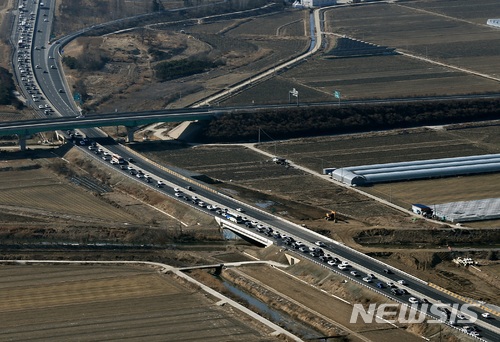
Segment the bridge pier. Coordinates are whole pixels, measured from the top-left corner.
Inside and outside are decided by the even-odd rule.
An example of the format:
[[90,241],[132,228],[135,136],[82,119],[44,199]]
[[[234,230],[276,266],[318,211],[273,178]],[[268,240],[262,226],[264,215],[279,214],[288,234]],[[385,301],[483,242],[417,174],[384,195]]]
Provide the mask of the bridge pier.
[[22,134],[20,134],[18,135],[19,141],[19,146],[21,151],[25,151],[26,149],[26,135]]
[[216,267],[215,267],[214,271],[214,275],[216,276],[220,276],[221,272],[222,274],[222,269],[224,265],[225,264],[220,264]]
[[134,142],[134,135],[135,131],[139,128],[136,126],[125,126],[127,134],[127,142]]

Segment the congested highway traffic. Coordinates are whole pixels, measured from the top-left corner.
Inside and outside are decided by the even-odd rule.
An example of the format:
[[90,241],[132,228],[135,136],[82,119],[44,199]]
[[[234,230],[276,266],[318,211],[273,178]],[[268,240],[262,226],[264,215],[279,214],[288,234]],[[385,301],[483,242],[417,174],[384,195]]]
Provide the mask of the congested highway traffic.
[[[424,281],[388,265],[302,227],[270,214],[260,209],[234,199],[229,196],[197,183],[188,177],[168,171],[163,167],[142,158],[123,146],[117,145],[102,145],[85,142],[85,146],[78,144],[87,152],[127,176],[163,194],[215,217],[219,217],[248,231],[272,240],[274,244],[311,261],[383,295],[405,304],[410,305],[439,321],[459,329],[467,329],[464,333],[474,336],[478,336],[494,342],[499,322],[483,310],[474,307],[468,308],[473,315],[460,311],[460,307],[452,304],[464,303],[430,286]],[[438,312],[432,311],[430,304],[436,304],[443,308]],[[122,162],[113,161],[113,155],[122,157]]]
[[[109,140],[101,139],[97,142],[91,139],[103,135],[95,131],[84,131],[81,137],[73,135],[73,142],[89,155],[98,160],[106,167],[111,167],[143,185],[215,217],[220,217],[242,228],[272,240],[277,245],[332,271],[375,291],[400,302],[414,305],[421,308],[428,303],[439,303],[444,305],[442,314],[426,311],[429,315],[446,323],[464,329],[469,326],[464,333],[493,341],[498,340],[500,326],[498,320],[485,316],[486,312],[476,308],[470,310],[477,315],[478,320],[475,324],[466,322],[456,323],[457,319],[467,322],[468,318],[448,304],[463,302],[431,287],[425,282],[357,251],[253,206],[236,200],[227,195],[193,181],[188,174],[184,175],[149,161],[125,147]],[[73,116],[78,115],[75,105],[66,93],[65,82],[58,63],[59,40],[51,40],[50,29],[53,18],[53,5],[50,1],[40,2],[29,0],[20,0],[20,13],[17,23],[18,47],[14,64],[18,71],[20,84],[29,102],[41,116],[56,114],[63,116]]]

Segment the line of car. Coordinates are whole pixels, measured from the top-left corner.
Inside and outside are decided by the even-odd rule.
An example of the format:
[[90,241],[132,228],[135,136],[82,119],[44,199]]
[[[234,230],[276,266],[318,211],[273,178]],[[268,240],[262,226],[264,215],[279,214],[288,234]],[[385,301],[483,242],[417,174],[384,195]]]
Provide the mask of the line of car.
[[[34,36],[34,32],[36,15],[34,11],[31,11],[29,15],[26,14],[28,10],[26,4],[22,3],[19,7],[19,11],[18,32],[20,30],[17,48],[17,58],[19,73],[21,76],[21,80],[20,84],[24,86],[27,93],[31,96],[31,100],[35,103],[44,100],[40,89],[35,85],[34,78],[31,62],[32,64],[31,46]],[[38,109],[43,111],[46,116],[52,114],[53,110],[48,103],[38,105]],[[40,47],[34,46],[34,50],[46,49],[42,44]],[[56,65],[50,65],[50,69],[56,69]],[[40,65],[36,65],[35,69],[42,69]],[[48,22],[48,18],[44,18],[44,22]],[[47,17],[46,12],[42,16]],[[39,28],[36,32],[42,32]],[[54,59],[51,55],[48,59]],[[43,73],[47,73],[47,70],[43,70]]]
[[[351,267],[348,261],[342,261],[337,257],[325,252],[322,248],[328,247],[323,241],[316,241],[314,247],[308,247],[303,242],[297,241],[292,237],[286,235],[274,230],[270,227],[262,225],[255,221],[247,221],[243,223],[250,228],[255,227],[257,231],[263,234],[276,239],[281,239],[282,243],[307,255],[322,262],[327,264],[332,267],[336,267],[340,270],[349,272],[352,277],[361,277],[361,273]],[[385,283],[381,281],[375,282],[378,277],[371,272],[361,278],[365,283],[373,283],[379,289],[387,289],[392,294],[396,296],[401,296],[406,295],[410,304],[416,305],[431,304],[426,298],[418,298],[414,296],[406,289],[398,286],[408,286],[408,282],[403,279],[398,280],[395,282],[389,281]],[[439,307],[442,313],[442,320],[449,323],[451,325],[455,325],[455,321],[450,320],[451,312],[445,307]],[[476,337],[480,336],[478,328],[472,325],[462,327],[462,331],[468,334]],[[465,320],[468,318],[459,312],[455,317],[460,320]],[[381,271],[386,274],[394,274],[391,270],[386,268]],[[481,315],[485,318],[491,317],[487,312]]]
[[[245,211],[241,208],[237,208],[232,211],[227,208],[220,208],[214,204],[210,204],[202,200],[195,195],[188,196],[184,193],[184,189],[179,187],[174,187],[173,190],[175,197],[184,199],[210,211],[215,211],[216,214],[224,216],[231,215],[240,217],[238,223],[242,224],[251,229],[255,228],[256,231],[279,241],[283,244],[299,251],[332,267],[336,267],[340,270],[349,272],[350,276],[357,278],[362,276],[360,272],[352,268],[348,261],[342,261],[337,257],[325,252],[324,248],[330,247],[321,241],[316,241],[314,246],[308,247],[303,242],[297,241],[292,237],[275,230],[271,227],[245,217],[241,217],[239,214]],[[431,303],[425,298],[418,298],[412,295],[404,288],[397,286],[408,286],[408,284],[403,278],[394,282],[390,281],[384,282],[380,281],[374,282],[378,279],[376,275],[372,273],[368,273],[360,279],[367,283],[372,283],[379,289],[386,289],[392,294],[396,296],[409,296],[408,303],[415,305]],[[138,178],[144,179],[148,183],[154,182],[153,178],[139,169],[134,168],[130,163],[136,162],[130,158],[127,163],[119,165],[121,169],[127,171]],[[106,160],[110,160],[111,153],[100,148],[98,148],[94,142],[88,142],[90,150],[94,150],[96,154],[103,154],[102,158]],[[466,333],[472,336],[479,337],[479,329],[473,325],[468,325],[461,328],[462,332]],[[456,325],[454,321],[450,320],[451,314],[450,310],[444,307],[440,308],[442,314],[442,320],[452,325]],[[161,188],[166,185],[161,179],[156,182],[156,187]],[[463,314],[457,313],[456,318],[462,320],[468,319]],[[386,274],[394,274],[391,270],[386,268],[381,271]],[[185,190],[194,191],[192,187],[188,185]],[[484,319],[491,316],[487,313],[483,313]]]

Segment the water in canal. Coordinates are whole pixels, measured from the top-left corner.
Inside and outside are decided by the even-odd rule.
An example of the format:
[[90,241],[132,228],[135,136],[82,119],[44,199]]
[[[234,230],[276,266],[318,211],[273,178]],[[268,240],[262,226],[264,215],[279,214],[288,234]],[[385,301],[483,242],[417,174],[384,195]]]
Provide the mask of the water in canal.
[[249,303],[257,313],[267,318],[274,323],[295,334],[304,339],[316,339],[323,336],[312,328],[294,320],[294,319],[285,313],[276,311],[265,303],[246,292],[236,287],[230,283],[220,278],[222,283],[228,291],[237,297]]

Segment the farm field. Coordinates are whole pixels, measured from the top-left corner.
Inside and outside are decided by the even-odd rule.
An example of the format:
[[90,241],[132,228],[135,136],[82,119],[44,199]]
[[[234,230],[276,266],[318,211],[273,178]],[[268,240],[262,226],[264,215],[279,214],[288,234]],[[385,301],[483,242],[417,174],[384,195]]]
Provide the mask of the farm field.
[[291,37],[293,36],[304,37],[308,28],[308,13],[305,11],[286,11],[270,16],[263,16],[254,18],[250,18],[238,25],[234,25],[230,30],[226,30],[226,33],[232,36],[278,36],[276,37],[283,36]]
[[[276,150],[281,156],[319,172],[325,167],[343,167],[405,161],[500,153],[499,126],[494,123],[472,127],[426,128],[362,134],[288,141],[263,145],[263,149],[269,152]],[[489,174],[381,184],[360,188],[360,190],[370,193],[408,209],[412,203],[427,203],[432,204],[490,198],[497,198],[500,193],[500,173]],[[481,222],[471,222],[466,225],[476,227],[500,227],[500,219]]]
[[[500,82],[468,73],[460,68],[500,78],[500,62],[497,57],[500,53],[500,32],[486,25],[486,19],[500,16],[500,10],[497,3],[491,0],[481,0],[473,3],[462,1],[429,1],[342,7],[325,10],[326,47],[322,55],[318,55],[284,72],[272,79],[257,85],[227,101],[229,105],[246,104],[250,98],[259,103],[288,102],[288,91],[294,88],[298,90],[301,102],[334,101],[333,91],[340,91],[343,99],[358,99],[425,96],[500,92]],[[444,66],[402,55],[372,55],[332,58],[328,55],[336,47],[339,36],[369,44],[384,46],[451,66]]]
[[[474,3],[474,8],[481,8],[480,12],[473,12],[475,16],[484,15],[480,24],[462,19],[470,10],[470,4],[466,6],[462,0],[458,5],[456,1],[417,2],[414,9],[412,4],[382,4],[378,6],[362,6],[362,8],[344,8],[327,11],[326,16],[328,31],[376,44],[398,48],[404,51],[438,61],[492,75],[500,73],[500,63],[496,57],[499,52],[500,32],[486,25],[486,19],[500,16],[500,9],[489,0],[483,1],[479,0]],[[452,8],[449,12],[443,9],[447,7]]]
[[[209,145],[192,147],[165,143],[162,148],[155,144],[155,151],[143,146],[140,151],[155,160],[203,174],[223,182],[216,186],[233,194],[251,189],[254,193],[238,196],[254,204],[266,202],[268,197],[276,194],[277,198],[296,202],[292,214],[276,205],[276,210],[287,216],[314,221],[323,217],[323,210],[333,210],[368,223],[402,227],[405,215],[333,183],[320,180],[316,177],[299,170],[274,164],[270,159],[242,145]],[[262,143],[257,147],[320,173],[326,167],[341,167],[372,164],[496,153],[500,151],[499,133],[500,127],[494,123],[475,127],[422,128],[349,135],[344,135]],[[487,174],[472,176],[373,185],[359,190],[372,193],[408,209],[415,202],[441,203],[458,200],[472,200],[484,198],[497,197],[500,192],[499,174]],[[499,222],[480,223],[497,226]]]
[[24,341],[38,339],[57,341],[77,340],[82,341],[110,340],[149,341],[185,341],[189,339],[208,341],[274,341],[272,337],[264,336],[265,332],[245,322],[241,321],[238,314],[225,307],[214,305],[213,301],[202,293],[187,287],[171,276],[157,274],[154,270],[146,268],[121,266],[75,265],[14,266],[2,265],[0,269],[0,317],[2,324],[0,339]]
[[0,186],[0,205],[12,207],[16,207],[19,212],[24,210],[31,211],[35,211],[46,217],[63,215],[67,217],[78,217],[78,221],[122,222],[139,223],[138,219],[115,207],[105,202],[99,200],[91,194],[85,192],[80,188],[62,181],[46,170],[42,169],[33,169],[31,170],[1,171]]

